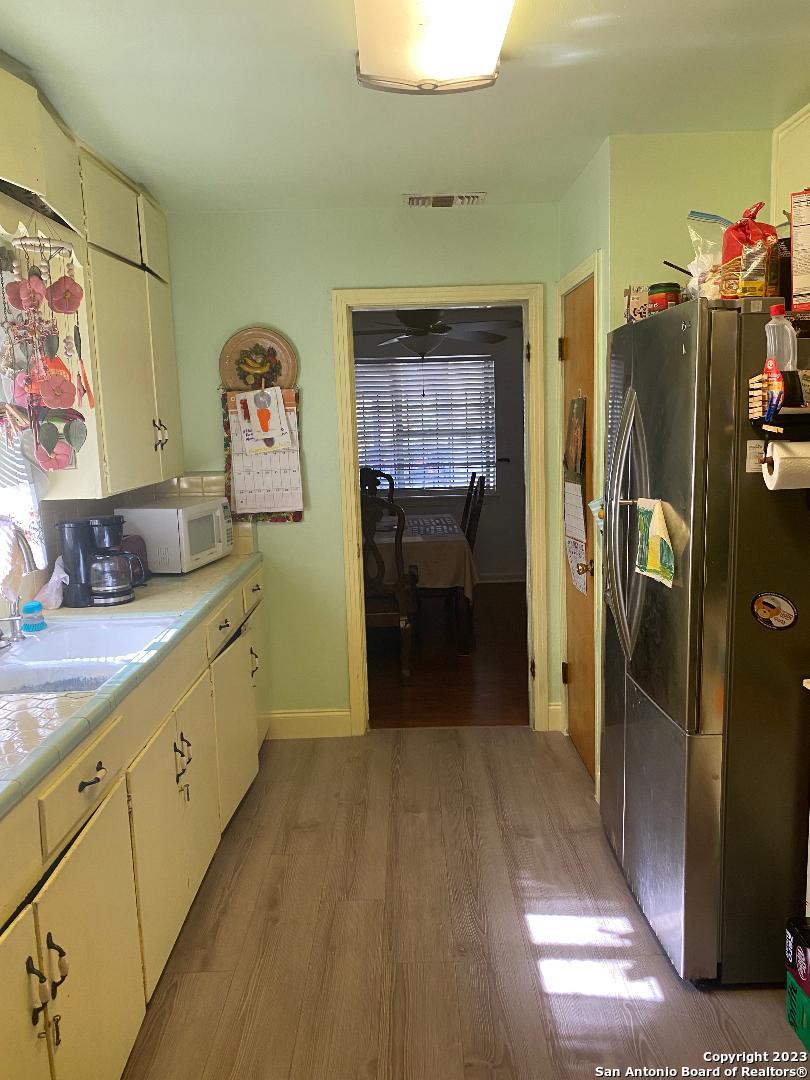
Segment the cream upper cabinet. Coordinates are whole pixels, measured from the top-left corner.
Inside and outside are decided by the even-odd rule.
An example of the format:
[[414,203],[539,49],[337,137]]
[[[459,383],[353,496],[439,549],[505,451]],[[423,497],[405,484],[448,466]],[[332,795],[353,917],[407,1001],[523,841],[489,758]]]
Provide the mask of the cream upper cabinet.
[[[2,1035],[2,1058],[7,1069],[13,1062],[13,1075],[28,1080],[47,1080],[50,1076],[47,1042],[45,1036],[45,1009],[41,1006],[49,1000],[49,982],[41,967],[38,953],[33,911],[29,905],[0,937],[0,1031]],[[2,1074],[11,1077],[12,1072]]]
[[82,186],[88,241],[137,265],[141,262],[140,238],[138,220],[138,197],[137,192],[83,149],[80,154]]
[[149,197],[141,193],[138,197],[138,212],[142,263],[164,281],[169,281],[169,260],[167,227],[164,213]]
[[217,752],[212,688],[210,674],[206,671],[179,704],[175,715],[178,744],[186,759],[182,762],[185,773],[180,781],[184,799],[184,816],[183,839],[187,860],[189,904],[196,893],[218,845],[221,832],[219,810]]
[[75,231],[83,234],[85,225],[78,149],[74,141],[44,106],[40,104],[40,137],[45,167],[45,180],[43,197],[50,207]]
[[140,922],[146,997],[150,998],[183,923],[189,906],[185,843],[183,832],[184,793],[180,788],[183,778],[174,715],[170,715],[127,771],[127,787],[131,801],[131,830]]
[[48,1021],[56,1080],[119,1080],[145,1012],[145,1006],[126,789],[121,778],[33,901],[41,956],[54,996],[48,1008]]
[[161,479],[168,479],[181,475],[184,467],[184,461],[180,403],[170,286],[147,273],[145,277],[147,292],[156,414],[159,430]]
[[219,780],[220,818],[223,829],[230,819],[258,770],[257,739],[257,712],[251,676],[253,661],[250,630],[244,629],[212,663]]
[[90,249],[90,260],[92,307],[100,407],[103,421],[104,445],[109,493],[114,493],[157,482],[162,479],[154,405],[151,347],[149,328],[146,276],[143,271],[103,252]]
[[39,116],[40,104],[36,89],[8,72],[0,69],[0,124],[3,134],[0,143],[0,178],[27,190],[42,193],[45,185],[44,160],[38,142]]

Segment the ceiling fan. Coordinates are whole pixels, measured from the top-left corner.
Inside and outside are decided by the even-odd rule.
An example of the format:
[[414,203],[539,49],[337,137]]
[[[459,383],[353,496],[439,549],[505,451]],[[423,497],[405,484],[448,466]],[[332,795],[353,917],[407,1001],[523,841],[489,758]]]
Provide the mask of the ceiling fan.
[[468,343],[495,344],[505,340],[506,334],[495,331],[522,326],[520,319],[495,319],[452,322],[452,311],[447,312],[437,309],[405,309],[392,313],[398,323],[392,320],[378,323],[380,329],[363,329],[354,331],[355,336],[376,336],[393,335],[384,340],[373,343],[375,347],[381,348],[403,342],[405,347],[421,353],[429,351],[441,344],[447,346],[464,345]]

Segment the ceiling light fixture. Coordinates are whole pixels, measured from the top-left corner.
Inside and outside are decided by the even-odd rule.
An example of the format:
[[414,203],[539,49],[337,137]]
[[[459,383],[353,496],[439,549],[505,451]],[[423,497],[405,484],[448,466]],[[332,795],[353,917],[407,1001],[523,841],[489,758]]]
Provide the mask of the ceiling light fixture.
[[364,87],[401,93],[430,94],[465,91],[493,85],[498,76],[498,60],[515,0],[387,0],[354,0],[358,41],[357,80]]

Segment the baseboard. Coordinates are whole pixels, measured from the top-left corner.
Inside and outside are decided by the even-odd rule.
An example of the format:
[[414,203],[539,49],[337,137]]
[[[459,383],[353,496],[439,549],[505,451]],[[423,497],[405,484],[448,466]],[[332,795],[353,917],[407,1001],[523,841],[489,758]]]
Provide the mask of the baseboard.
[[339,737],[352,735],[350,710],[309,710],[275,711],[261,714],[261,718],[266,726],[265,740],[308,738]]
[[567,732],[566,718],[561,702],[549,702],[547,707],[548,723],[548,731],[554,731]]

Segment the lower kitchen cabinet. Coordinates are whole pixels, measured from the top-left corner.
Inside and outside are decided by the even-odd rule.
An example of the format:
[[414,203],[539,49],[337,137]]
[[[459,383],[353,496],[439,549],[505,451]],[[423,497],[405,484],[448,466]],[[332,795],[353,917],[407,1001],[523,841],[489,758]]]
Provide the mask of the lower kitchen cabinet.
[[233,814],[258,771],[257,730],[257,708],[251,673],[255,665],[250,627],[246,624],[213,662],[211,668],[213,682],[219,780],[220,823],[223,829]]
[[207,671],[182,700],[176,709],[176,721],[179,743],[187,757],[185,765],[186,773],[182,779],[184,800],[183,805],[184,828],[183,833],[187,863],[189,905],[193,899],[218,846],[221,832],[219,807],[217,751],[212,690],[210,675]]
[[130,795],[132,843],[141,931],[146,999],[150,999],[220,838],[216,750],[211,683],[207,670],[172,712],[127,771],[127,787]]
[[123,778],[119,780],[34,899],[33,906],[43,970],[50,983],[51,997],[47,1012],[55,1080],[119,1080],[145,1012],[140,948],[126,790]]
[[172,713],[127,770],[126,784],[130,796],[132,847],[137,891],[146,997],[150,998],[184,920],[188,907],[187,877],[184,856],[182,792],[175,720]]
[[48,1080],[50,1073],[44,1010],[41,1006],[49,997],[49,984],[42,971],[38,953],[33,907],[28,906],[0,937],[0,1031],[2,1035],[2,1058],[5,1064],[0,1064],[0,1075],[28,1080]]

